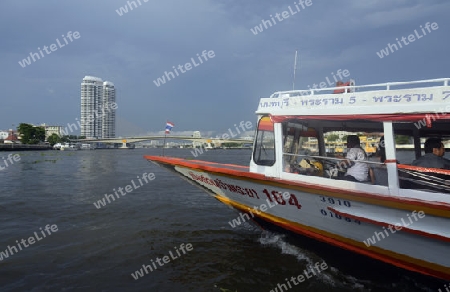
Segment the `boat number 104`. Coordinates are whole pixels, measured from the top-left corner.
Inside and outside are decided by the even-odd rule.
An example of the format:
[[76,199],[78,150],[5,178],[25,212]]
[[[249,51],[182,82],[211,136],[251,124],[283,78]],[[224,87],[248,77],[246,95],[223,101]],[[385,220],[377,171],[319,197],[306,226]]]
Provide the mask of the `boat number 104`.
[[339,205],[344,206],[351,207],[351,203],[349,201],[345,200],[335,199],[330,197],[326,197],[320,196],[320,201],[331,204],[335,205]]

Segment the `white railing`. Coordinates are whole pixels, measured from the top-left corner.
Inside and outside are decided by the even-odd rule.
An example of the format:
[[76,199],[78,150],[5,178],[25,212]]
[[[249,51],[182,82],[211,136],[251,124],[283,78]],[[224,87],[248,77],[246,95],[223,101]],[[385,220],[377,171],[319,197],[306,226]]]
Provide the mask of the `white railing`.
[[367,160],[354,160],[346,158],[342,158],[327,156],[312,155],[304,154],[295,154],[284,152],[283,151],[283,155],[288,156],[302,157],[318,159],[334,161],[338,162],[343,161],[347,161],[364,163],[376,165],[385,165],[385,164],[380,162]]
[[[382,88],[378,90],[392,90],[393,85],[394,86],[411,85],[429,83],[443,83],[443,86],[448,86],[449,84],[450,78],[440,78],[438,79],[433,79],[413,81],[399,82],[391,82],[375,84],[365,85],[342,86],[321,88],[304,90],[279,91],[272,94],[269,98],[277,98],[281,96],[290,97],[298,96],[313,95],[317,92],[329,91],[338,90],[344,90],[344,94],[354,93],[346,91],[354,91],[357,89],[364,89],[378,87]],[[436,84],[432,86],[437,86]],[[414,86],[410,88],[415,88]]]

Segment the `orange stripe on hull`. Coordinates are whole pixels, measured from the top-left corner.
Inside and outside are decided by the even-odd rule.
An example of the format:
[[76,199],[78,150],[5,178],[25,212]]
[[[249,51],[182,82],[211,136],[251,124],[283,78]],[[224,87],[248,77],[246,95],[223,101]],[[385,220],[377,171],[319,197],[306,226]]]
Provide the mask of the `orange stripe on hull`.
[[[283,228],[308,237],[357,253],[385,262],[404,269],[439,278],[446,280],[450,280],[450,268],[417,259],[373,246],[371,246],[369,250],[363,243],[321,230],[284,219],[276,216],[261,212],[255,212],[255,215]],[[244,205],[219,195],[214,196],[220,201],[247,213],[248,207]]]

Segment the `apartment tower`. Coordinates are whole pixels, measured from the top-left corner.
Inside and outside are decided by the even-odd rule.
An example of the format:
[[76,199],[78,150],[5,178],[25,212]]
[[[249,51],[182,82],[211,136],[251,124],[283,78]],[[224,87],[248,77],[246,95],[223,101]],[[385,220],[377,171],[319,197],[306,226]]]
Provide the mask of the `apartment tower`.
[[113,82],[104,81],[100,78],[92,76],[85,76],[81,84],[81,136],[85,136],[87,138],[115,138],[115,110],[111,108],[111,104],[115,102],[115,90]]
[[113,83],[106,80],[103,84],[103,98],[102,105],[103,109],[102,116],[102,138],[115,138],[115,110],[111,108],[113,104],[116,100],[116,93],[115,88]]

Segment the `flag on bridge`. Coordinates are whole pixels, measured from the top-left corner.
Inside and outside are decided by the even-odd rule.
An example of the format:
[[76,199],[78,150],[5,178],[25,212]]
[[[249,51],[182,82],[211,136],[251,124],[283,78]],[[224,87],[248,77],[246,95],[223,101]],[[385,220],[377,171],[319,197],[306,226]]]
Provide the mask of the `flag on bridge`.
[[169,134],[171,130],[174,126],[174,124],[168,121],[166,124],[165,130],[165,134]]

